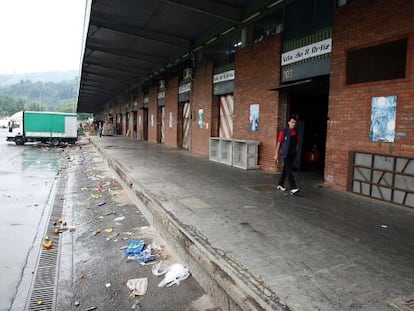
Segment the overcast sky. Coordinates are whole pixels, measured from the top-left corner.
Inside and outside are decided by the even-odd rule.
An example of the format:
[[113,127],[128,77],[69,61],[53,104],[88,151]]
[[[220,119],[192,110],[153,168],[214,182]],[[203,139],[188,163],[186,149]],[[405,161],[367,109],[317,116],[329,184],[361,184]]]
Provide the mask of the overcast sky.
[[9,74],[18,73],[73,70],[79,70],[86,0],[0,0],[0,74]]

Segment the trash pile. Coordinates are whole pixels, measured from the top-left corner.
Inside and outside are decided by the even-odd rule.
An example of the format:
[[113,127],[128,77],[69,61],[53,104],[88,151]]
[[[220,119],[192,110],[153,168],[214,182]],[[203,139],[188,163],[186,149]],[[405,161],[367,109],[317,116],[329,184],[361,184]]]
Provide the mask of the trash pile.
[[[124,248],[125,255],[127,256],[128,260],[136,260],[140,265],[145,265],[156,261],[157,255],[161,252],[162,248],[154,243],[147,245],[141,240],[130,240]],[[158,287],[169,287],[175,284],[178,285],[190,276],[188,268],[178,263],[172,264],[161,270],[162,260],[161,260],[152,267],[152,275],[159,276],[165,275],[164,279],[158,284]],[[141,278],[139,279],[134,279],[128,280],[127,285],[134,295],[141,295],[145,294],[148,282],[147,278]]]
[[[125,213],[125,207],[119,194],[122,188],[115,180],[98,175],[94,172],[93,174],[87,174],[90,185],[80,188],[81,192],[86,192],[88,197],[85,203],[85,208],[91,210],[95,215],[98,214],[91,223],[101,223],[97,226],[87,230],[96,239],[103,237],[108,241],[112,241],[118,243],[122,242],[123,245],[119,245],[119,249],[122,253],[128,263],[136,264],[140,267],[152,265],[151,273],[148,269],[143,269],[136,277],[122,282],[130,291],[128,298],[134,300],[133,310],[140,310],[141,307],[140,302],[136,296],[142,296],[146,294],[149,286],[149,276],[144,274],[146,273],[155,277],[164,277],[158,284],[158,288],[166,288],[174,285],[178,285],[190,276],[189,269],[183,265],[179,263],[166,264],[167,255],[163,248],[152,241],[147,239],[149,233],[151,236],[150,227],[145,226],[140,228],[141,232],[126,232],[121,229],[122,222],[128,218],[128,212]],[[83,165],[91,162],[86,157],[82,157],[78,164]],[[108,282],[104,284],[108,289],[113,286]],[[78,301],[75,305],[79,306],[80,302]],[[108,225],[108,221],[113,223]]]

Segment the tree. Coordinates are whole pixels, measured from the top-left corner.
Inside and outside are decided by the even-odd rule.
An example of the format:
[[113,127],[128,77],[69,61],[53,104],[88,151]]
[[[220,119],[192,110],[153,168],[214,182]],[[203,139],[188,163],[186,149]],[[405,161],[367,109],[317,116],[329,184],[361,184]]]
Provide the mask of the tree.
[[[35,111],[55,111],[72,113],[75,106],[75,101],[76,79],[56,83],[54,82],[33,82],[29,80],[22,80],[18,83],[1,87],[0,88],[0,116],[7,115],[11,115],[18,111],[24,110]],[[87,113],[82,113],[78,115],[79,120],[86,120],[92,115]]]
[[24,109],[23,100],[18,99],[8,96],[0,96],[0,111],[1,115],[6,115],[10,116],[15,113]]
[[39,103],[35,103],[33,102],[29,104],[26,104],[24,107],[25,110],[30,111],[39,111],[40,106]]
[[[74,99],[67,99],[69,100],[64,100],[59,102],[57,107],[57,111],[60,112],[65,112],[72,113],[74,108],[75,103]],[[79,113],[78,116],[78,120],[83,121],[88,120],[88,119],[91,115],[92,114],[84,113]]]
[[92,115],[93,114],[87,113],[78,113],[78,120],[83,121],[88,120]]
[[57,108],[56,111],[61,112],[66,112],[70,113],[74,112],[74,108],[75,102],[74,104],[74,99],[65,99],[67,100],[62,100],[58,102]]
[[[62,100],[70,100],[74,101],[76,85],[76,79],[68,81],[63,81],[58,83],[52,82],[33,82],[29,80],[21,80],[20,83],[0,87],[0,96],[8,96],[17,100],[21,100],[25,106],[31,105],[32,110],[40,110],[31,104],[36,103],[40,106],[42,111],[57,111],[59,105]],[[68,109],[69,107],[64,108]]]

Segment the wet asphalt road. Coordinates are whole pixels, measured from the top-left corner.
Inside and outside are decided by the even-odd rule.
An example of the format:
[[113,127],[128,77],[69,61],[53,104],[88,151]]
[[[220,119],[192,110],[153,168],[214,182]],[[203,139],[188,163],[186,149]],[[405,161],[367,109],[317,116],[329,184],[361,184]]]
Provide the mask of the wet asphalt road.
[[13,143],[6,142],[7,129],[0,128],[0,243],[1,254],[0,259],[0,273],[1,277],[0,288],[0,311],[9,310],[24,273],[24,269],[29,258],[29,254],[39,250],[34,244],[37,234],[43,234],[42,221],[44,214],[47,213],[49,197],[54,184],[58,169],[59,156],[59,150],[55,148],[42,147],[38,145],[30,144],[23,146],[17,146]]

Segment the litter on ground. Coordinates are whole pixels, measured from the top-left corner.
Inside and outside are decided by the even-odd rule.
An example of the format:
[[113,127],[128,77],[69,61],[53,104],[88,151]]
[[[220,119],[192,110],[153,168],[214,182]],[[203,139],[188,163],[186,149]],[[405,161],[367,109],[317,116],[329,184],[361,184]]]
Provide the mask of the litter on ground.
[[145,245],[146,244],[142,241],[130,240],[128,243],[127,247],[125,250],[125,254],[129,256],[132,255],[139,254],[143,249]]
[[125,249],[125,254],[128,256],[128,260],[134,260],[141,264],[142,265],[144,265],[149,262],[155,261],[156,259],[155,255],[152,254],[152,247],[148,247],[152,245],[153,244],[149,245],[144,251],[145,245],[146,244],[142,241],[130,240],[128,243],[127,247]]
[[137,261],[139,263],[143,265],[146,263],[150,262],[155,260],[156,258],[155,256],[151,254],[151,250],[149,249],[145,249],[138,253],[133,255],[128,256],[128,259]]
[[146,293],[148,285],[148,279],[146,278],[139,278],[135,279],[132,279],[128,280],[126,284],[127,286],[132,292],[135,296],[139,295],[140,296],[144,295]]
[[164,278],[158,285],[158,287],[162,287],[166,286],[169,287],[175,284],[179,286],[180,282],[186,279],[190,276],[189,270],[181,264],[176,263],[169,266],[164,270],[160,270],[162,262],[161,260],[159,263],[152,267],[152,273],[157,276],[163,275],[165,274]]

